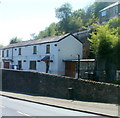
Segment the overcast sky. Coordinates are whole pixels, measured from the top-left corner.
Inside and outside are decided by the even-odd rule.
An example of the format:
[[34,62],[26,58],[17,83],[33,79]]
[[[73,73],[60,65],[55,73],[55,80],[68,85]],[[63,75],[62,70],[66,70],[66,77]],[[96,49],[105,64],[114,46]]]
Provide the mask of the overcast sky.
[[43,30],[52,23],[54,22],[58,22],[58,20],[55,16],[55,8],[57,8],[61,6],[63,4],[68,2],[69,3],[72,5],[73,10],[77,10],[78,9],[87,7],[88,5],[93,3],[95,1],[93,0],[0,0],[1,1],[0,6],[0,44],[7,45],[9,44],[10,39],[16,36],[19,38],[22,38],[22,40],[29,40],[30,38],[30,34],[35,33],[37,34],[39,31]]

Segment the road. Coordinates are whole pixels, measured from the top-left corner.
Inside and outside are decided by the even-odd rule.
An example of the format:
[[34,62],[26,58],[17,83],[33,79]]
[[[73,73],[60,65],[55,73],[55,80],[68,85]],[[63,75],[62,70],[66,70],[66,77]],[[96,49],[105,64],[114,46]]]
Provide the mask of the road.
[[[75,111],[69,110],[55,107],[44,105],[39,104],[25,101],[17,100],[18,99],[13,99],[6,97],[0,96],[0,107],[1,115],[4,116],[27,116],[31,117],[34,116],[34,117],[35,118],[35,116],[92,116],[90,117],[94,116],[98,116],[96,115],[91,114]],[[101,118],[106,118],[101,116],[100,117],[100,118],[103,117]]]

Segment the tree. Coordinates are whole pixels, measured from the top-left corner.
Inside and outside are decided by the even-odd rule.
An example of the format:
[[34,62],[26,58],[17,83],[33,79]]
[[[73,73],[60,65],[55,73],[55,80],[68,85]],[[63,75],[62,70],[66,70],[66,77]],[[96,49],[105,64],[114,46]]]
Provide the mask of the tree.
[[110,19],[108,23],[110,29],[111,28],[119,28],[120,24],[120,17],[117,17]]
[[70,16],[72,12],[72,8],[70,4],[68,3],[63,4],[59,9],[58,7],[56,10],[56,17],[61,20],[65,20],[66,19]]
[[116,64],[118,69],[120,69],[120,62],[119,64],[120,56],[120,17],[116,17],[114,18],[109,20],[108,24],[109,28],[111,28],[113,34],[116,34],[118,38],[118,40],[115,44],[113,57],[116,57],[116,60],[114,60],[115,64]]
[[47,32],[48,36],[55,36],[56,34],[56,25],[57,24],[53,23],[47,28]]
[[70,32],[74,32],[78,31],[82,28],[83,24],[83,22],[82,18],[75,15],[71,15],[69,18],[68,27],[67,31]]
[[56,24],[57,23],[53,23],[48,26],[50,27],[48,27],[44,30],[39,32],[39,34],[33,38],[38,39],[43,38],[51,36],[55,36],[59,34],[59,29],[58,28],[59,24],[58,23]]
[[94,3],[87,8],[86,10],[82,9],[77,9],[79,10],[72,11],[72,6],[68,3],[66,3],[62,5],[58,8],[55,9],[56,16],[59,20],[59,22],[57,23],[53,23],[48,26],[45,30],[38,32],[40,33],[36,36],[35,37],[36,39],[41,38],[47,37],[50,36],[54,36],[63,34],[73,32],[79,31],[86,27],[93,25],[95,23],[97,23],[99,14],[99,10],[100,10],[110,4],[111,3],[106,2],[102,3],[104,2],[98,3],[96,2]]
[[17,43],[22,41],[22,39],[15,37],[10,40],[10,44]]
[[72,8],[70,4],[68,3],[63,4],[59,9],[58,7],[56,10],[56,16],[59,20],[60,18],[60,22],[59,22],[61,27],[61,31],[67,33],[69,32],[69,28],[70,16],[72,12]]
[[78,31],[82,29],[82,26],[86,25],[84,23],[84,22],[86,15],[85,10],[84,9],[80,9],[75,11],[71,14],[70,19],[71,17],[69,25],[72,32],[74,32]]
[[[115,68],[112,67],[116,67],[116,63],[114,63],[118,61],[117,57],[118,55],[116,52],[118,45],[118,34],[113,33],[113,29],[109,28],[109,24],[105,24],[107,25],[99,26],[96,28],[96,32],[92,32],[91,37],[92,38],[88,40],[91,42],[91,48],[93,52],[96,56],[96,63],[97,61],[96,66],[97,66],[96,69],[100,71],[97,72],[100,80],[102,79],[104,81],[109,82],[113,82],[114,80],[113,71],[113,69],[115,72]],[[120,49],[119,47],[119,51],[120,53]],[[116,30],[115,28],[114,30]]]
[[115,44],[113,57],[115,57],[116,58],[115,63],[117,65],[117,69],[120,70],[120,40],[117,40],[119,41]]

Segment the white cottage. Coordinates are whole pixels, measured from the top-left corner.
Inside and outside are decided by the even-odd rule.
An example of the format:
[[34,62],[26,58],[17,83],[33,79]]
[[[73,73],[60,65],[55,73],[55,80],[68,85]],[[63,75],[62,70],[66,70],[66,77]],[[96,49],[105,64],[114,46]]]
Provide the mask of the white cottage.
[[25,41],[23,41],[19,43],[11,44],[7,46],[2,49],[2,54],[3,68],[15,69],[26,70],[30,70],[34,71],[43,72],[61,75],[65,75],[65,64],[64,60],[68,60],[77,59],[77,57],[79,54],[82,59],[82,48],[83,50],[82,44],[74,35],[70,34],[66,34],[66,35],[57,36],[49,37],[41,39]]
[[0,49],[0,68],[2,68],[2,49]]

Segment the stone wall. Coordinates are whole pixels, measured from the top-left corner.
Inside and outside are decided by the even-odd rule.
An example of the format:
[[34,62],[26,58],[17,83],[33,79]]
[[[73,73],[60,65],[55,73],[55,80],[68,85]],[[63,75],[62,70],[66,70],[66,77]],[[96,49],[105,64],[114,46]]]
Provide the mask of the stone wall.
[[22,71],[6,70],[2,70],[2,87],[3,91],[21,92],[22,93],[32,94],[44,96],[54,97],[58,98],[62,98],[69,99],[67,98],[73,99],[87,101],[103,102],[110,103],[117,103],[120,101],[118,101],[120,97],[118,96],[120,91],[120,85],[109,84],[86,80],[81,79],[77,80],[73,78],[55,75],[42,73],[26,71]]

